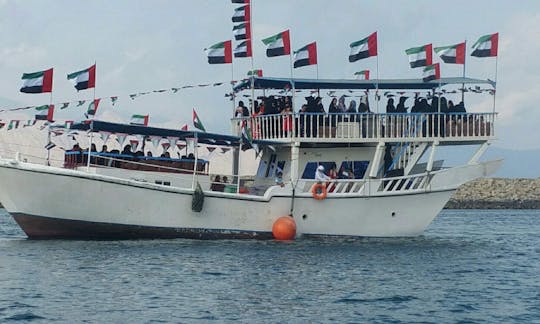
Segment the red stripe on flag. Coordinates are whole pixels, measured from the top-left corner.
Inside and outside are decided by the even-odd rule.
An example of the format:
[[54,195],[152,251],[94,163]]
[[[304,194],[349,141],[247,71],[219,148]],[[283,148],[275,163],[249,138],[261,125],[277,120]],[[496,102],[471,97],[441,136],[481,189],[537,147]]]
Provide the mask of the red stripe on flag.
[[370,74],[369,70],[366,70],[365,73],[365,80],[369,80]]
[[282,33],[282,39],[284,46],[284,51],[283,55],[288,55],[291,53],[290,44],[290,35],[289,30],[287,30]]
[[252,56],[252,52],[251,39],[247,39],[246,42],[246,49],[247,57],[251,57]]
[[245,23],[246,34],[246,38],[249,39],[251,39],[251,24],[249,21]]
[[251,21],[250,20],[250,6],[249,4],[245,6],[244,11],[244,20],[247,22]]
[[465,52],[466,48],[465,43],[461,43],[457,45],[456,50],[456,64],[465,64]]
[[232,41],[230,40],[224,42],[224,63],[232,63]]
[[377,48],[377,32],[375,32],[369,36],[368,41],[368,50],[369,56],[377,56],[378,53]]
[[316,42],[314,42],[312,43],[307,45],[308,53],[308,57],[309,63],[310,65],[317,64],[317,49]]
[[440,79],[440,65],[441,64],[437,63],[435,65],[435,77],[437,80]]
[[53,122],[54,110],[55,106],[52,104],[50,105],[49,106],[49,107],[47,115],[47,121],[52,122]]
[[88,88],[94,88],[95,86],[96,69],[96,65],[95,64],[89,68],[89,75],[88,84]]
[[53,68],[52,68],[45,71],[44,71],[42,87],[42,92],[52,92],[53,78]]
[[433,63],[432,55],[433,51],[432,44],[427,44],[429,45],[425,45],[426,57],[426,66],[432,65]]
[[498,54],[498,47],[499,33],[496,33],[492,35],[491,40],[491,46],[490,55],[493,56],[497,56]]
[[149,116],[150,115],[145,115],[144,118],[144,126],[148,126]]

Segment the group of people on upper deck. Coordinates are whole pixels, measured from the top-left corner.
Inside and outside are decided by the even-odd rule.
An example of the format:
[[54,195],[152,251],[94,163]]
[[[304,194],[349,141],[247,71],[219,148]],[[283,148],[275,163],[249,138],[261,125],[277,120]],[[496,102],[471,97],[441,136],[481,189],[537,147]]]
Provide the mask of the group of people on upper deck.
[[[423,98],[416,95],[414,99],[414,104],[410,109],[405,105],[408,97],[404,96],[399,97],[399,102],[395,106],[395,101],[393,97],[388,98],[385,112],[390,114],[395,113],[465,113],[466,111],[463,101],[456,105],[450,99],[449,101],[444,97],[440,97],[435,96],[431,97],[431,103],[429,103],[427,98]],[[327,113],[331,114],[348,113],[371,113],[368,97],[363,95],[360,99],[358,106],[354,98],[347,103],[347,95],[342,95],[339,99],[336,97],[332,98],[327,111],[323,104],[323,98],[310,96],[305,97],[306,101],[299,110],[300,113]],[[264,115],[287,114],[292,113],[292,96],[286,96],[278,97],[272,96],[266,97],[258,97],[254,102],[252,111],[243,101],[239,101],[238,106],[235,111],[235,118]]]

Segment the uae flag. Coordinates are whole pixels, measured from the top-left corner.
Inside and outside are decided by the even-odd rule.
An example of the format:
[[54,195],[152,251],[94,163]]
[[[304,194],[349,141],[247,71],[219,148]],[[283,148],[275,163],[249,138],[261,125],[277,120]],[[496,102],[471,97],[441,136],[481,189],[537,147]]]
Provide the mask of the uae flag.
[[238,58],[247,57],[251,57],[252,55],[251,42],[250,38],[238,44],[234,50],[234,57]]
[[316,42],[313,42],[294,52],[294,68],[296,68],[309,65],[313,65],[317,64],[317,51]]
[[220,43],[215,44],[206,49],[209,64],[223,64],[232,63],[232,41],[228,40]]
[[133,125],[144,126],[148,126],[149,116],[150,115],[143,115],[135,114],[131,116],[130,124]]
[[250,5],[246,5],[236,8],[235,10],[232,18],[232,22],[246,22],[250,21]]
[[284,55],[289,55],[291,51],[290,50],[290,36],[289,30],[285,31],[270,37],[263,39],[262,41],[267,47],[267,52],[266,50],[267,57],[272,57]]
[[493,57],[498,55],[498,45],[499,33],[487,35],[481,37],[476,41],[472,47],[475,50],[471,54],[471,56],[482,57]]
[[457,64],[465,64],[465,42],[449,46],[437,47],[434,48],[435,53],[446,63]]
[[196,112],[194,108],[193,110],[193,123],[194,127],[204,132],[206,132],[206,131]]
[[86,69],[76,72],[67,75],[67,79],[73,82],[75,87],[78,91],[86,89],[95,87],[95,80],[96,66],[95,64],[90,67]]
[[354,74],[358,79],[363,80],[369,80],[370,72],[369,70],[362,70],[364,71],[355,72]]
[[233,26],[233,34],[235,38],[235,40],[239,40],[250,39],[251,37],[251,29],[250,22],[246,22],[241,24]]
[[11,120],[8,125],[8,126],[7,130],[16,129],[20,126],[19,125],[20,121],[18,120]]
[[46,120],[52,122],[53,122],[54,110],[54,105],[50,104],[52,105],[46,105],[40,106],[35,108],[38,113],[35,115],[35,119],[38,120]]
[[86,115],[92,115],[92,116],[96,114],[99,105],[100,99],[100,98],[96,99],[95,99],[89,104]]
[[242,121],[241,136],[241,149],[244,151],[248,149],[254,149],[258,154],[258,146],[255,144],[253,142],[252,132],[248,122],[247,123],[247,119]]
[[263,75],[263,70],[261,69],[257,69],[249,71],[248,70],[247,76],[251,76],[262,77]]
[[27,93],[41,93],[52,92],[53,76],[53,68],[47,70],[38,72],[30,73],[24,73],[22,77],[23,83],[20,92]]
[[428,44],[423,46],[410,48],[405,51],[409,58],[409,62],[412,69],[413,68],[425,66],[432,65],[432,44]]
[[349,57],[349,62],[354,62],[366,58],[373,56],[377,56],[377,32],[375,32],[363,39],[350,44],[351,50]]
[[423,70],[423,82],[427,82],[440,79],[440,67],[439,63],[437,63],[432,65],[426,66]]

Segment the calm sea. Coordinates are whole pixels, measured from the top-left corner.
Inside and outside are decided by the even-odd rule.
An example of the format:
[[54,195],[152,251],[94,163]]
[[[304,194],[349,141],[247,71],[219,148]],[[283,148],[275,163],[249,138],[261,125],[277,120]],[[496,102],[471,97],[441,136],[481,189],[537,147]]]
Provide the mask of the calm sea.
[[540,323],[540,211],[489,211],[483,210],[443,211],[422,237],[390,239],[306,239],[288,243],[269,241],[206,241],[184,240],[102,241],[29,241],[2,208],[0,212],[0,322],[137,323],[245,322],[249,323],[358,322],[398,323],[409,322],[444,323],[452,322],[481,323]]

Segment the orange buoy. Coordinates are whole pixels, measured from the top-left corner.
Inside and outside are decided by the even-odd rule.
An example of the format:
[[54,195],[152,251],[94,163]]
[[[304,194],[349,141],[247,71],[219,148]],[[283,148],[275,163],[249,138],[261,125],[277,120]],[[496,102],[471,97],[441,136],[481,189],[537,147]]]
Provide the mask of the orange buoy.
[[296,234],[296,224],[293,218],[289,216],[282,216],[275,221],[272,228],[272,234],[276,240],[293,240]]

